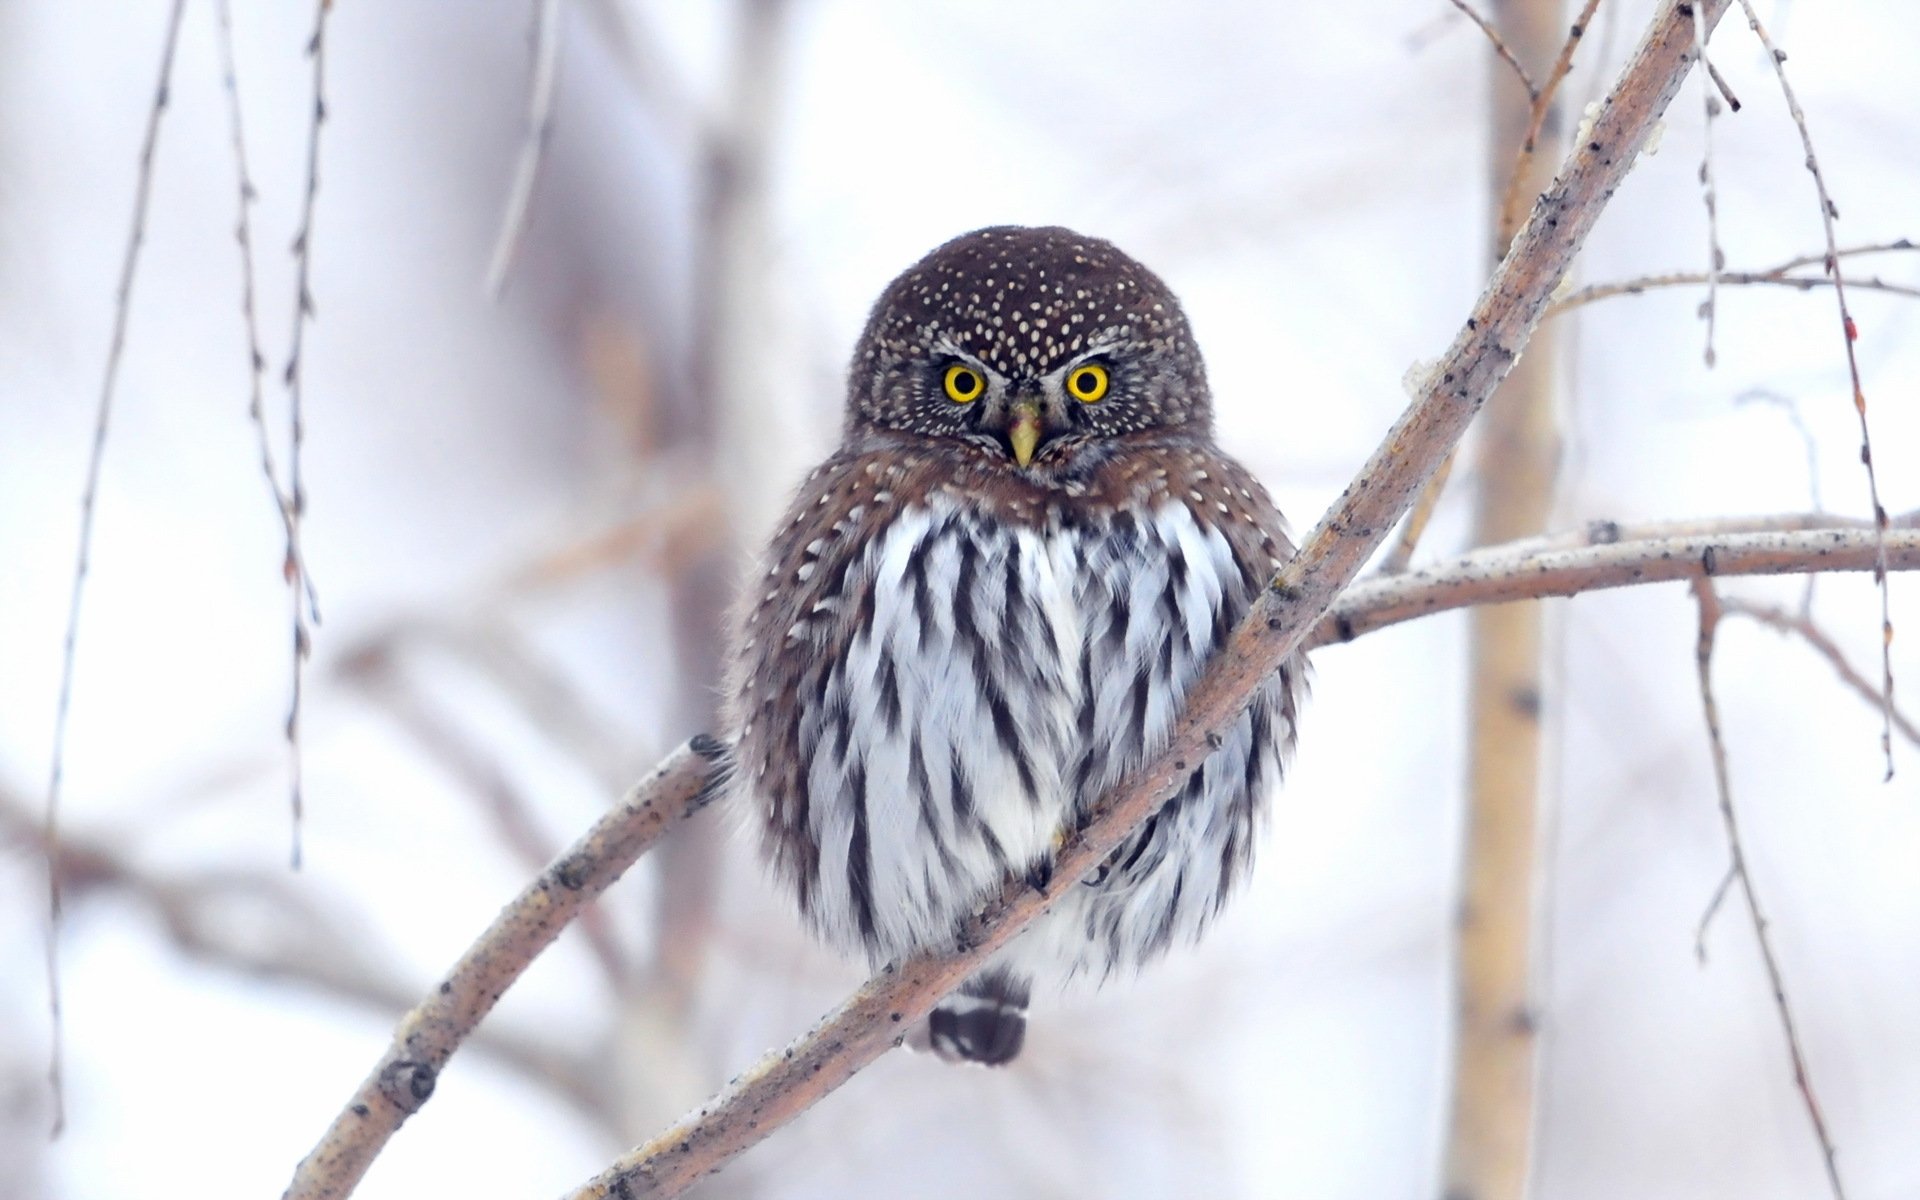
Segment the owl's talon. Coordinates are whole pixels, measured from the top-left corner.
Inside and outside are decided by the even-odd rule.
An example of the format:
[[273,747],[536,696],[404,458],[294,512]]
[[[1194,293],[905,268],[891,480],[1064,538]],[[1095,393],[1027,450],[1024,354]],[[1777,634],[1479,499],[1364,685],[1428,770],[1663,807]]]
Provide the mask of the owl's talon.
[[1053,860],[1050,856],[1032,864],[1027,871],[1026,880],[1029,887],[1036,892],[1044,894],[1053,880],[1055,865]]

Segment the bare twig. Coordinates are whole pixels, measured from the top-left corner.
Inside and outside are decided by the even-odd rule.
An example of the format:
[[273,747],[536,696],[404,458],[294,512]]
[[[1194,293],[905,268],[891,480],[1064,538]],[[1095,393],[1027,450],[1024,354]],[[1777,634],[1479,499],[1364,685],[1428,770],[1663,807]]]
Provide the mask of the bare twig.
[[53,1114],[53,1134],[57,1137],[64,1127],[63,1021],[59,975],[59,941],[61,926],[61,878],[54,865],[60,843],[60,807],[66,740],[76,659],[77,638],[85,585],[89,571],[93,528],[106,442],[129,319],[132,293],[144,237],[159,130],[169,101],[171,76],[185,0],[173,0],[167,20],[156,85],[139,154],[131,229],[122,259],[102,386],[97,405],[83,494],[76,564],[69,599],[51,751],[51,762],[42,833],[48,861],[48,924],[45,949],[50,1024],[49,1081]]
[[[1710,279],[1706,272],[1670,272],[1587,286],[1569,293],[1549,305],[1548,316],[1554,316],[1595,301],[1622,296],[1638,295],[1651,290],[1702,284]],[[1832,280],[1824,276],[1797,275],[1792,272],[1825,262],[1826,254],[1814,256],[1799,256],[1769,268],[1737,272],[1719,271],[1717,277],[1721,285],[1775,285],[1807,290],[1831,285]],[[1920,287],[1870,277],[1849,279],[1846,286],[1911,297],[1920,297]],[[1917,250],[1920,246],[1909,239],[1900,239],[1896,241],[1841,249],[1835,252],[1836,259],[1872,254]]]
[[[301,466],[304,437],[304,335],[309,320],[315,315],[310,279],[312,234],[319,181],[319,152],[322,128],[327,117],[325,91],[325,33],[332,0],[315,0],[315,20],[306,51],[312,62],[312,104],[300,222],[292,247],[296,262],[296,279],[289,352],[282,376],[289,393],[289,437],[287,504],[291,541],[297,545],[307,503]],[[318,612],[310,613],[305,602],[307,588],[304,558],[297,553],[289,555],[286,566],[293,597],[292,689],[285,729],[292,774],[290,802],[292,826],[290,861],[294,870],[301,866],[304,809],[301,728],[305,667],[311,653],[310,615],[317,624]]]
[[[71,907],[91,893],[127,900],[151,913],[177,950],[208,966],[250,978],[297,985],[327,997],[349,1001],[388,1019],[407,1012],[418,996],[374,949],[369,932],[322,910],[306,892],[291,885],[285,876],[262,871],[212,871],[175,875],[147,870],[113,847],[96,841],[79,845],[70,837],[61,844],[57,863]],[[506,1029],[477,1030],[471,1047],[568,1101],[582,1116],[605,1125],[607,1114],[603,1066],[544,1042]],[[0,788],[0,847],[12,841],[43,853],[37,824],[6,788]],[[247,920],[236,922],[231,913],[243,905]],[[262,928],[273,931],[269,939],[258,935]]]
[[[1773,44],[1749,0],[1738,0],[1749,26],[1768,54],[1805,152],[1805,165],[1816,187],[1826,247],[1825,270],[1832,280],[1861,439],[1861,460],[1865,470],[1876,529],[1883,535],[1887,527],[1887,513],[1880,499],[1868,423],[1867,406],[1856,354],[1858,327],[1848,308],[1835,231],[1838,210],[1828,192],[1816,155],[1806,118],[1784,70],[1786,55]],[[1882,747],[1888,781],[1894,772],[1892,749],[1893,681],[1891,654],[1893,631],[1884,554],[1875,571],[1881,601]]]
[[534,59],[528,102],[527,129],[515,167],[514,176],[488,268],[485,287],[489,296],[499,297],[530,219],[532,198],[553,124],[553,100],[556,88],[561,37],[562,0],[535,0]]
[[[1764,388],[1750,388],[1734,397],[1736,407],[1757,403],[1770,405],[1782,410],[1802,445],[1807,477],[1809,505],[1816,511],[1824,510],[1818,447],[1814,434],[1806,422],[1796,398]],[[1809,574],[1805,579],[1801,590],[1800,609],[1803,616],[1810,616],[1815,595],[1818,576]]]
[[[1528,200],[1544,187],[1543,173],[1534,163],[1538,140],[1547,123],[1556,112],[1555,103],[1560,85],[1570,71],[1572,57],[1598,7],[1598,0],[1585,0],[1581,13],[1571,26],[1545,84],[1529,90],[1530,107],[1521,133],[1508,152],[1504,146],[1496,148],[1496,153],[1511,153],[1511,167],[1506,169],[1495,226],[1496,252],[1502,254],[1521,223]],[[1533,41],[1541,31],[1531,30]]]
[[[1546,83],[1536,88],[1505,42],[1470,9],[1459,6],[1479,23],[1506,59],[1519,71],[1529,97],[1527,120],[1501,194],[1496,237],[1496,258],[1505,252],[1520,221],[1519,205],[1531,182],[1535,193],[1545,183],[1532,168],[1539,138],[1553,109],[1558,90],[1570,71],[1573,56],[1597,10],[1601,0],[1586,0],[1547,76]],[[1383,561],[1383,570],[1403,571],[1410,563],[1451,477],[1456,455],[1450,454],[1433,474],[1402,526],[1395,548]]]
[[1706,324],[1706,336],[1703,354],[1705,365],[1712,368],[1716,361],[1715,336],[1718,291],[1724,256],[1719,240],[1716,191],[1713,173],[1712,137],[1714,124],[1720,114],[1721,103],[1714,90],[1718,79],[1707,57],[1707,35],[1697,8],[1694,12],[1699,59],[1706,68],[1699,77],[1704,112],[1702,158],[1698,174],[1707,221],[1708,247],[1706,280],[1707,294],[1698,311]]
[[[1827,661],[1843,684],[1877,709],[1882,702],[1879,687],[1849,662],[1840,646],[1804,611],[1795,612],[1784,608],[1731,597],[1722,597],[1720,603],[1725,615],[1744,617],[1782,633],[1797,637]],[[1895,705],[1892,716],[1894,729],[1916,747],[1920,749],[1920,727]]]
[[1774,1002],[1790,1056],[1795,1081],[1822,1153],[1827,1178],[1835,1200],[1844,1200],[1845,1192],[1837,1167],[1835,1148],[1818,1104],[1791,1009],[1785,983],[1771,940],[1744,850],[1732,798],[1727,756],[1711,680],[1712,654],[1722,608],[1710,580],[1703,573],[1692,582],[1699,610],[1699,630],[1696,648],[1696,664],[1721,816],[1730,854],[1729,875],[1739,884],[1769,979]]
[[402,1020],[386,1053],[296,1172],[283,1200],[339,1200],[349,1195],[393,1132],[431,1097],[440,1069],[485,1016],[504,991],[579,913],[655,842],[704,805],[716,781],[724,746],[703,736],[677,750],[544,871],[505,908],[432,993]]
[[1530,154],[1536,146],[1556,91],[1571,70],[1573,55],[1580,44],[1600,4],[1600,0],[1586,0],[1543,84],[1532,98],[1532,113],[1522,145],[1524,152]]
[[1465,0],[1450,0],[1454,7],[1471,20],[1487,38],[1499,59],[1512,71],[1531,101],[1539,96],[1540,91],[1525,68],[1493,25]]
[[[248,417],[255,431],[262,475],[281,523],[284,547],[282,573],[293,593],[293,631],[296,647],[303,642],[302,607],[307,621],[317,625],[320,619],[317,594],[304,559],[292,497],[282,483],[264,413],[263,384],[265,361],[258,325],[251,217],[251,208],[257,196],[248,165],[234,51],[230,0],[216,0],[217,31],[239,194],[235,232],[242,265],[241,305],[249,355]],[[295,821],[295,862],[298,858],[298,820],[301,765],[295,735],[290,733],[291,783]],[[297,658],[290,711],[298,711],[299,667]]]

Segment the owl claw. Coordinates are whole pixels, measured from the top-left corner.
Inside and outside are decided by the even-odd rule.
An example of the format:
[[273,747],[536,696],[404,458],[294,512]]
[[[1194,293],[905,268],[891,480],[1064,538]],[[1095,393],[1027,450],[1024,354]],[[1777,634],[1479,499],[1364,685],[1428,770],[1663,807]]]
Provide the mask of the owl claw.
[[1036,892],[1044,893],[1052,881],[1054,873],[1054,862],[1050,856],[1030,865],[1026,875],[1026,883]]

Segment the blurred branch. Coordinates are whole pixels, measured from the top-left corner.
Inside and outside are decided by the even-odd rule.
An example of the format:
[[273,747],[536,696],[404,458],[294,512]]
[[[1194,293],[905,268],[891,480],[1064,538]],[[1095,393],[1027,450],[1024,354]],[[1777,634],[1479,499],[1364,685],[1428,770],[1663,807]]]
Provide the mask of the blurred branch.
[[[1823,1156],[1826,1174],[1834,1200],[1845,1200],[1845,1192],[1837,1168],[1836,1151],[1817,1100],[1790,1005],[1787,990],[1747,862],[1732,798],[1727,756],[1711,680],[1712,657],[1722,607],[1710,580],[1703,575],[1692,580],[1699,613],[1696,663],[1700,696],[1708,735],[1718,801],[1730,857],[1728,878],[1739,885],[1770,983],[1773,999],[1789,1052],[1794,1078]],[[1708,921],[1729,887],[1723,882],[1702,922],[1702,939]]]
[[[428,755],[461,783],[465,794],[478,800],[500,842],[524,868],[536,872],[551,859],[556,849],[541,831],[528,798],[517,788],[498,762],[407,678],[406,672],[392,653],[362,653],[343,664],[343,673],[361,687],[373,704],[386,712]],[[603,912],[589,908],[580,917],[581,932],[611,985],[617,990],[627,978],[627,964]]]
[[97,405],[81,503],[81,521],[63,645],[42,836],[48,863],[48,926],[45,953],[51,1035],[48,1077],[53,1118],[52,1133],[57,1137],[64,1127],[63,1028],[58,956],[62,909],[60,872],[54,867],[60,852],[60,804],[80,615],[90,563],[92,536],[107,435],[129,320],[132,293],[144,238],[159,131],[170,96],[170,81],[184,9],[184,0],[172,0],[160,57],[158,78],[139,153],[131,229],[122,258],[102,387]]
[[528,98],[527,130],[515,165],[514,174],[487,272],[485,287],[489,297],[499,297],[530,218],[532,198],[553,122],[553,99],[557,84],[562,0],[534,0],[534,60]]
[[[390,967],[368,951],[370,939],[364,930],[350,929],[315,906],[280,875],[261,872],[208,872],[169,878],[143,868],[103,845],[63,841],[53,862],[71,898],[95,895],[131,901],[158,919],[176,949],[203,964],[246,977],[306,987],[323,996],[355,1004],[386,1020],[407,1011],[417,996]],[[596,1125],[609,1128],[603,1070],[598,1062],[508,1030],[489,1030],[475,1035],[472,1047],[561,1097]],[[0,843],[11,841],[38,849],[46,848],[25,808],[0,791]]]
[[668,131],[685,145],[702,146],[714,136],[713,119],[689,82],[660,47],[658,38],[644,23],[637,0],[585,0],[587,16],[594,21],[618,68],[638,94],[647,110],[661,120]]
[[[1877,685],[1852,666],[1837,643],[1807,613],[1730,597],[1720,597],[1719,602],[1723,615],[1744,617],[1781,633],[1799,638],[1829,663],[1844,685],[1877,709],[1881,706],[1881,694]],[[1920,748],[1920,728],[1895,705],[1892,715],[1893,727],[1916,748]],[[1889,546],[1890,558],[1897,558],[1896,547]],[[1896,562],[1893,569],[1900,569]]]
[[393,1132],[430,1098],[442,1067],[510,985],[574,918],[652,845],[705,804],[719,778],[716,765],[725,748],[710,738],[698,737],[676,751],[550,865],[508,905],[427,998],[416,1005],[399,1024],[388,1050],[312,1151],[300,1163],[284,1199],[337,1200],[349,1195]]
[[[1738,0],[1749,27],[1760,42],[1771,63],[1805,153],[1804,163],[1815,185],[1825,242],[1824,270],[1831,278],[1861,438],[1860,458],[1864,468],[1876,532],[1883,539],[1889,523],[1880,495],[1871,445],[1867,408],[1856,352],[1859,330],[1848,308],[1835,227],[1839,212],[1827,189],[1803,110],[1783,68],[1787,56],[1774,46],[1749,0]],[[1881,602],[1882,744],[1887,780],[1892,778],[1893,685],[1891,646],[1893,634],[1884,547],[1874,569]]]

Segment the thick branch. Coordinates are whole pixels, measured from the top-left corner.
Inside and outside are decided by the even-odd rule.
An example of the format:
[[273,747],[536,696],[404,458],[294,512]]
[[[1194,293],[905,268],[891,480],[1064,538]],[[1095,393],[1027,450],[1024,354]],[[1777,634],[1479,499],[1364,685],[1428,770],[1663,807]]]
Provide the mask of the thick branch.
[[[1604,204],[1625,176],[1693,60],[1693,6],[1669,6],[1657,17],[1612,95],[1604,101],[1589,136],[1543,196],[1454,343],[1374,456],[1262,596],[1192,692],[1165,751],[1094,805],[1086,824],[1061,846],[1052,880],[1043,890],[1012,880],[962,929],[962,950],[916,956],[881,973],[795,1044],[743,1074],[703,1109],[621,1159],[572,1194],[576,1199],[677,1194],[809,1106],[901,1040],[906,1028],[1099,862],[1182,785],[1265,678],[1298,648],[1413,500],[1415,494],[1511,367]],[[1727,0],[1699,0],[1710,26],[1724,11]]]

